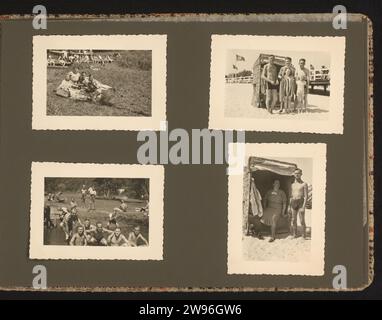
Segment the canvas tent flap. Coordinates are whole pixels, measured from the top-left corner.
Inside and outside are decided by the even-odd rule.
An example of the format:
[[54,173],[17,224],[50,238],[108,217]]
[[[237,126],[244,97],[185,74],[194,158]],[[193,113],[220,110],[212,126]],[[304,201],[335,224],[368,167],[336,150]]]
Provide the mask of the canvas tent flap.
[[249,167],[250,171],[265,170],[273,172],[280,175],[291,176],[292,176],[294,172],[297,167],[295,164],[291,163],[283,162],[275,160],[268,159],[255,157],[250,157],[249,160]]

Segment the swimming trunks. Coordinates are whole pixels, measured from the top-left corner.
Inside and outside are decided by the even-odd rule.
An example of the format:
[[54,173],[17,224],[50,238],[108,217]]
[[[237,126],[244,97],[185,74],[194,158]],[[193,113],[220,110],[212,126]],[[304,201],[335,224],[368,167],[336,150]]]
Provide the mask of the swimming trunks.
[[302,208],[304,202],[304,198],[301,198],[297,199],[291,199],[291,202],[290,203],[293,210],[297,210],[301,208]]

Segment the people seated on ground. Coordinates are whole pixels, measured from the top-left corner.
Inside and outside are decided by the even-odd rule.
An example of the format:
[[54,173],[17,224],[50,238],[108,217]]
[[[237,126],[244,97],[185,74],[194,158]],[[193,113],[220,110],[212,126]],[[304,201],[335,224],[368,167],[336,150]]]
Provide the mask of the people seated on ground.
[[108,218],[109,218],[107,225],[107,229],[111,229],[109,228],[113,225],[117,227],[119,227],[118,223],[117,222],[118,213],[117,209],[119,208],[114,208],[113,212],[109,214]]
[[72,237],[69,244],[72,246],[86,246],[87,244],[87,240],[86,236],[84,232],[84,227],[80,225],[80,226],[77,227],[77,231]]
[[71,70],[68,74],[70,78],[70,79],[73,83],[77,83],[78,82],[81,75],[79,71],[78,67],[75,67],[72,72]]
[[127,207],[127,205],[123,199],[120,200],[121,202],[120,206],[113,209],[115,211],[119,213],[123,212],[127,212],[128,205]]
[[128,240],[128,246],[132,246],[134,247],[138,246],[138,241],[140,240],[147,246],[148,246],[148,242],[143,236],[141,233],[140,228],[139,226],[135,226],[132,232],[129,233]]
[[84,101],[88,101],[99,102],[106,105],[111,105],[111,96],[102,92],[113,88],[113,87],[103,84],[94,78],[91,74],[87,77],[85,72],[79,72],[77,67],[72,71],[67,74],[64,79],[60,84],[55,91],[56,95],[75,100]]
[[148,216],[149,208],[149,202],[150,201],[146,200],[146,205],[143,207],[139,207],[135,209],[137,212],[141,212],[142,213],[146,216]]
[[86,75],[86,72],[81,72],[80,76],[77,83],[81,88],[86,86],[87,84],[88,79]]
[[121,233],[121,230],[118,226],[111,235],[110,234],[107,241],[109,245],[110,246],[128,246],[128,241],[125,236]]
[[109,230],[105,228],[104,228],[101,222],[97,222],[96,225],[96,229],[90,232],[91,237],[90,238],[89,245],[98,246],[107,246],[108,244],[106,239],[108,238],[106,237],[114,232]]
[[83,225],[85,234],[87,238],[87,241],[90,242],[90,240],[92,237],[92,232],[96,230],[96,226],[91,224],[90,220],[87,218],[86,218]]
[[70,89],[73,85],[73,83],[70,78],[69,74],[68,73],[57,88],[55,94],[56,92],[56,95],[68,98],[70,97]]

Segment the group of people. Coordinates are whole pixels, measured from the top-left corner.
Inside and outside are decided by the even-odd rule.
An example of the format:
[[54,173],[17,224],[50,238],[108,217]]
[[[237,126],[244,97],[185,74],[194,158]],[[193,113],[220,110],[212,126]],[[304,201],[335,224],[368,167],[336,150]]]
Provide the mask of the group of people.
[[139,225],[135,226],[131,232],[129,233],[127,239],[122,233],[120,227],[116,227],[114,231],[104,228],[102,222],[97,222],[95,226],[91,224],[89,219],[85,219],[84,224],[79,224],[76,229],[76,231],[71,238],[69,242],[70,246],[126,246],[135,247],[140,245],[144,245],[148,246],[148,242],[142,234]]
[[[137,224],[129,234],[127,238],[122,234],[121,229],[117,221],[118,216],[122,213],[127,212],[128,206],[122,198],[120,205],[114,208],[112,213],[108,214],[108,221],[105,228],[101,222],[97,222],[94,227],[88,218],[82,222],[78,215],[78,205],[74,198],[71,198],[68,207],[63,207],[59,208],[58,213],[59,225],[62,229],[65,235],[65,241],[71,245],[117,246],[137,246],[140,239],[143,244],[148,245],[147,241],[140,232],[140,228]],[[97,193],[94,186],[89,186],[83,185],[80,191],[81,201],[84,207],[87,207],[87,198],[90,202],[88,212],[96,210],[95,203]],[[44,225],[47,229],[56,227],[51,218],[51,207],[48,203],[44,208]],[[48,201],[56,201],[62,198],[62,192],[48,194]],[[147,205],[136,210],[143,212],[147,217],[149,204],[147,200]]]
[[284,112],[287,113],[298,112],[296,113],[306,112],[308,102],[307,102],[309,83],[309,70],[305,67],[306,61],[304,58],[299,59],[299,64],[296,69],[292,64],[292,60],[289,56],[285,60],[285,65],[280,68],[278,73],[276,65],[274,62],[275,56],[270,54],[268,63],[263,68],[261,78],[265,82],[266,102],[267,111],[272,114],[278,100],[280,103],[280,113]]
[[88,188],[87,189],[86,185],[82,185],[82,187],[80,191],[81,197],[81,201],[84,207],[86,207],[87,199],[88,197],[89,201],[89,206],[88,211],[94,211],[96,210],[95,203],[97,192],[93,186],[91,186]]
[[85,72],[79,72],[78,66],[74,68],[74,69],[67,74],[55,91],[56,95],[63,97],[81,101],[87,101],[98,102],[102,95],[103,91],[107,90],[112,89],[112,87],[104,84],[94,78],[92,74],[88,74]]
[[69,52],[64,50],[61,55],[55,58],[50,54],[48,54],[48,58],[47,60],[48,66],[56,66],[54,65],[63,66],[70,65],[75,63],[78,64],[85,63],[89,64],[91,63],[104,65],[107,63],[111,63],[115,60],[108,54],[104,55],[85,52],[84,54],[69,54]]
[[297,223],[297,218],[299,218],[302,229],[302,238],[306,240],[307,234],[306,234],[305,211],[308,198],[308,184],[301,179],[302,174],[302,170],[298,168],[294,172],[294,181],[291,185],[290,196],[288,200],[285,192],[280,188],[280,180],[274,180],[272,189],[267,192],[263,198],[262,198],[258,189],[257,190],[253,177],[251,182],[250,195],[251,213],[248,217],[249,226],[249,230],[251,234],[263,240],[263,234],[271,232],[269,242],[275,241],[277,224],[281,216],[290,217],[290,235],[294,238],[298,238]]

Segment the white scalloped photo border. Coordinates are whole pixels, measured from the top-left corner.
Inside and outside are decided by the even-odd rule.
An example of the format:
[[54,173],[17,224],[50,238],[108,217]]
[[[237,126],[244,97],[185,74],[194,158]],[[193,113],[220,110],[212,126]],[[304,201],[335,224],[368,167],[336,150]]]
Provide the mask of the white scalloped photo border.
[[[140,165],[118,164],[74,163],[51,162],[32,162],[31,171],[31,200],[30,223],[30,232],[29,259],[72,259],[119,260],[163,260],[163,239],[164,227],[163,223],[164,215],[163,211],[164,205],[164,167],[160,165]],[[149,188],[150,215],[149,216],[149,245],[146,247],[142,246],[138,247],[97,247],[87,246],[81,247],[53,245],[44,245],[43,241],[44,181],[44,177],[85,177],[136,178],[146,178],[150,179]]]
[[[33,55],[32,59],[33,67],[32,90],[32,105],[33,109],[32,118],[32,130],[129,130],[133,131],[142,130],[161,130],[160,123],[166,120],[166,78],[167,74],[166,63],[167,35],[141,34],[137,35],[63,35],[33,36]],[[152,50],[152,72],[151,76],[152,80],[151,97],[151,116],[54,116],[46,114],[47,108],[47,49],[67,49],[69,48],[74,49],[98,49],[121,50]]]

